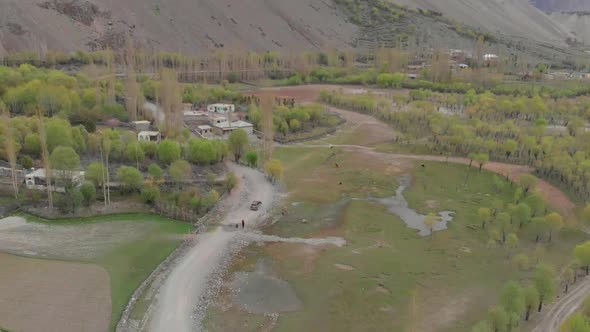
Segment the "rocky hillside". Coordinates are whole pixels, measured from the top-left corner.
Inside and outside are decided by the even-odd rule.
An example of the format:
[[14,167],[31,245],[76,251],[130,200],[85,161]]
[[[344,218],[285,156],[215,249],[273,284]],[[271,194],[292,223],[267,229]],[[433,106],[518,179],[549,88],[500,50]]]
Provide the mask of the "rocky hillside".
[[368,47],[408,37],[425,47],[471,48],[476,36],[484,34],[502,46],[501,51],[505,53],[530,52],[534,57],[546,59],[567,59],[570,51],[565,40],[575,38],[572,34],[525,0],[257,0],[0,0],[0,52],[30,50],[41,53],[49,49],[71,51],[79,49],[99,49],[109,46],[115,48],[122,46],[128,33],[144,47],[177,52],[206,52],[213,49],[243,49],[288,51],[306,49],[317,50],[336,47]]
[[318,0],[295,1],[291,0],[55,0],[1,0],[0,5],[0,51],[59,49],[65,51],[102,48],[107,45],[117,47],[123,43],[125,33],[131,33],[136,40],[152,47],[169,51],[190,52],[205,52],[211,49],[226,47],[259,50],[276,49],[313,49],[328,47],[344,47],[352,40],[357,30],[356,26],[348,22],[330,1]]
[[590,11],[590,0],[531,0],[532,3],[540,9],[546,12],[563,12],[586,11]]
[[388,0],[395,3],[402,4],[410,7],[426,9],[441,13],[445,16],[457,21],[483,30],[508,36],[523,37],[538,41],[550,41],[557,44],[564,44],[566,39],[571,36],[568,31],[554,22],[544,13],[537,9],[525,0],[399,0]]
[[555,12],[550,14],[550,16],[552,19],[566,28],[570,31],[576,36],[576,39],[582,42],[587,45],[590,45],[590,12]]

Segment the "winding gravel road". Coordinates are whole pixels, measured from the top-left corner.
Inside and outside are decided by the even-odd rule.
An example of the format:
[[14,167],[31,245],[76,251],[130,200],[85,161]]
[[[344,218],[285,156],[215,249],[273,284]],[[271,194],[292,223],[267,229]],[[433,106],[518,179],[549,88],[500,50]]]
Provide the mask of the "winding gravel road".
[[[181,257],[161,287],[157,296],[149,327],[149,331],[160,332],[164,331],[187,332],[202,329],[200,320],[202,314],[195,314],[195,310],[202,306],[203,298],[207,296],[210,281],[218,268],[222,266],[232,244],[240,238],[241,231],[235,229],[234,225],[242,220],[246,220],[246,228],[252,228],[260,222],[271,207],[275,196],[274,188],[265,178],[263,174],[255,170],[239,166],[231,165],[230,169],[241,179],[239,185],[222,204],[228,211],[215,230],[198,236],[194,246]],[[249,207],[252,200],[258,200],[264,203],[258,211],[251,211]]]
[[549,305],[548,306],[549,310],[545,312],[532,332],[559,332],[561,324],[581,306],[583,302],[590,294],[590,277],[586,277],[579,281],[578,284],[571,287],[569,293],[561,296],[559,300]]

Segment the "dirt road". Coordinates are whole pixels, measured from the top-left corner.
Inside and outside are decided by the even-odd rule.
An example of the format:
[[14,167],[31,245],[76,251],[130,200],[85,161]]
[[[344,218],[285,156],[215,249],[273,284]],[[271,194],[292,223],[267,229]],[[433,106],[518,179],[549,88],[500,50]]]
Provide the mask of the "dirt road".
[[[267,181],[261,173],[255,170],[232,165],[231,169],[240,179],[240,184],[222,204],[226,207],[228,212],[215,230],[201,235],[197,239],[194,246],[184,255],[174,267],[159,291],[149,327],[150,331],[159,332],[164,331],[187,332],[197,330],[202,330],[201,323],[202,313],[196,313],[208,291],[212,277],[227,258],[230,247],[235,241],[239,241],[241,230],[236,229],[234,225],[242,220],[246,220],[246,228],[254,228],[262,219],[271,206],[275,195],[273,186]],[[252,200],[258,200],[264,203],[258,211],[251,211],[249,207]]]
[[571,288],[568,294],[562,297],[557,301],[549,305],[550,310],[544,313],[542,319],[538,322],[536,326],[531,332],[559,332],[561,324],[580,307],[582,303],[590,293],[590,277],[586,277],[579,281],[578,284]]

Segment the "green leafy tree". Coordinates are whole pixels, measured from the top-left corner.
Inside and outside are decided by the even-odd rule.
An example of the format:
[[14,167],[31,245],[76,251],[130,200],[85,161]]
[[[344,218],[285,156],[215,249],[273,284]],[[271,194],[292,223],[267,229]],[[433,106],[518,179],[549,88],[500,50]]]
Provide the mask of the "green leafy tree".
[[127,166],[121,166],[117,171],[117,179],[121,185],[121,191],[127,193],[140,191],[144,183],[144,179],[142,174],[136,168]]
[[488,321],[493,331],[498,332],[507,332],[510,320],[509,315],[502,306],[494,306],[488,313]]
[[544,302],[551,300],[555,294],[556,288],[555,271],[550,265],[546,264],[541,264],[537,266],[535,273],[534,280],[535,286],[539,294],[539,301],[538,312],[541,312]]
[[521,229],[524,225],[528,224],[531,219],[531,210],[530,208],[527,204],[523,203],[519,203],[515,208],[513,212],[512,218],[515,223],[519,225]]
[[156,183],[162,180],[164,173],[160,166],[154,163],[153,163],[149,165],[148,169],[148,173],[153,182]]
[[528,174],[522,174],[518,180],[518,181],[520,185],[524,190],[525,194],[526,194],[535,187],[538,181],[538,179],[532,175]]
[[93,183],[89,182],[86,182],[80,186],[79,190],[82,196],[84,205],[86,206],[90,206],[96,199],[96,188]]
[[586,273],[586,275],[589,275],[590,257],[590,241],[588,241],[580,245],[577,245],[574,250],[574,255],[578,260],[582,266],[584,266]]
[[506,242],[508,247],[512,249],[514,249],[518,248],[519,244],[519,239],[517,235],[513,233],[512,233],[508,235]]
[[245,131],[241,129],[237,129],[232,132],[229,137],[229,145],[232,152],[235,158],[235,162],[239,162],[241,158],[244,154],[249,144],[249,140],[248,135]]
[[511,224],[511,218],[509,214],[505,212],[502,212],[497,215],[496,220],[497,226],[502,236],[502,243],[506,243],[506,235],[508,231],[510,231],[512,225]]
[[508,314],[515,314],[519,316],[523,314],[526,308],[524,292],[521,286],[517,283],[513,281],[509,281],[505,286],[501,294],[501,298],[500,303],[505,309]]
[[96,187],[102,186],[105,180],[105,168],[103,164],[99,162],[92,162],[87,168],[85,174],[85,179],[92,182]]
[[484,153],[481,153],[476,155],[475,156],[474,160],[478,163],[479,167],[479,171],[481,172],[483,167],[489,160],[489,155]]
[[202,206],[208,211],[216,204],[220,197],[218,192],[214,190],[211,190],[207,196],[202,200]]
[[137,163],[138,164],[144,160],[145,158],[145,153],[143,149],[139,143],[138,142],[134,142],[129,144],[128,144],[125,150],[125,154],[128,161]]
[[65,120],[57,118],[53,118],[48,120],[45,126],[45,132],[48,150],[51,152],[58,146],[67,147],[73,147],[73,141],[70,124]]
[[580,313],[576,313],[567,318],[564,323],[560,327],[560,332],[590,332],[590,324],[585,316]]
[[247,162],[250,167],[256,167],[258,163],[258,154],[256,151],[250,150],[252,151],[247,152],[246,157]]
[[485,229],[486,224],[491,220],[492,214],[491,209],[482,207],[478,209],[478,216],[482,226],[482,229]]
[[538,243],[543,235],[544,234],[546,233],[549,227],[546,218],[540,217],[535,217],[531,219],[530,228],[533,233],[534,233],[535,237],[535,242]]
[[31,157],[26,155],[22,157],[21,156],[20,162],[21,166],[25,169],[29,169],[33,167],[33,161]]
[[237,185],[239,180],[235,173],[231,172],[229,172],[226,176],[225,180],[225,184],[226,190],[230,193]]
[[563,219],[560,214],[559,214],[555,212],[548,214],[545,218],[545,219],[549,227],[549,242],[551,242],[553,233],[557,233],[563,228],[564,224]]
[[530,266],[530,262],[529,257],[525,254],[516,254],[512,259],[512,262],[514,266],[518,268],[518,270],[522,271],[526,271],[529,270]]
[[217,149],[216,143],[208,140],[202,139],[197,139],[195,138],[190,140],[186,149],[186,158],[192,163],[202,165],[214,163],[218,160]]
[[142,192],[142,197],[145,203],[151,205],[155,204],[160,197],[160,191],[157,185],[148,185],[143,188],[141,194]]
[[266,169],[267,174],[273,182],[276,181],[280,181],[282,178],[284,170],[282,164],[279,160],[273,159],[267,162],[265,167]]
[[40,156],[41,152],[41,140],[39,134],[35,133],[30,133],[25,136],[24,147],[24,151],[34,156]]
[[181,155],[181,149],[179,143],[175,141],[168,139],[164,139],[158,146],[158,158],[163,164],[169,165],[173,162],[180,159]]
[[192,167],[187,161],[183,160],[175,160],[171,165],[169,169],[169,173],[172,179],[179,185],[184,182],[188,181],[192,179]]
[[58,170],[72,171],[79,169],[80,165],[80,158],[73,148],[69,147],[60,146],[52,151],[50,158],[51,164],[53,169]]
[[539,297],[540,297],[539,293],[537,289],[534,285],[530,285],[524,289],[525,307],[526,307],[525,312],[525,320],[528,321],[530,317],[530,313],[532,312],[532,309],[538,306],[540,301]]

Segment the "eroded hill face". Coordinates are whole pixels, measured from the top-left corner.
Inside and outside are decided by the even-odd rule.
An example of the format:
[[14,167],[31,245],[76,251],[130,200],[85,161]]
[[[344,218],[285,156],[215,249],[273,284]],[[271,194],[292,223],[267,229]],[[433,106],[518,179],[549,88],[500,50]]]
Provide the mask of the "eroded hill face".
[[357,30],[330,1],[316,0],[297,1],[286,0],[90,0],[2,0],[0,4],[0,51],[59,49],[63,51],[73,51],[81,48],[96,49],[106,46],[117,47],[123,45],[126,32],[132,34],[136,40],[154,48],[180,52],[206,52],[212,49],[227,48],[256,50],[291,49],[315,49],[331,47],[346,47],[352,40]]
[[576,39],[582,42],[587,45],[590,45],[590,13],[584,12],[556,12],[550,14],[550,17],[573,33],[576,37]]
[[525,0],[398,0],[388,0],[409,7],[426,9],[439,12],[446,16],[464,24],[490,32],[496,32],[511,36],[524,37],[532,40],[564,44],[567,38],[573,37],[568,31],[553,21],[544,13],[537,9]]
[[[80,49],[92,50],[106,47],[119,48],[124,44],[126,34],[132,35],[135,40],[147,48],[184,53],[204,53],[218,49],[277,50],[285,52],[296,50],[319,50],[331,48],[364,47],[365,43],[381,44],[388,39],[396,40],[398,34],[411,35],[427,47],[473,48],[473,35],[486,33],[502,41],[503,45],[521,45],[520,49],[535,48],[542,44],[550,47],[528,51],[544,59],[564,58],[562,49],[567,49],[566,40],[574,38],[573,34],[525,0],[382,0],[414,8],[433,11],[424,15],[416,10],[395,21],[368,27],[366,22],[355,22],[346,6],[356,0],[53,0],[1,0],[0,5],[0,52],[29,50],[43,54],[48,49],[69,52]],[[368,17],[379,1],[365,3],[359,17]],[[458,36],[453,32],[457,26],[467,27],[471,34]],[[394,29],[382,30],[382,26],[397,25]],[[508,53],[513,51],[504,47]],[[442,21],[436,15],[442,15]]]
[[540,9],[547,12],[562,12],[585,11],[590,11],[590,0],[531,0],[532,3]]

